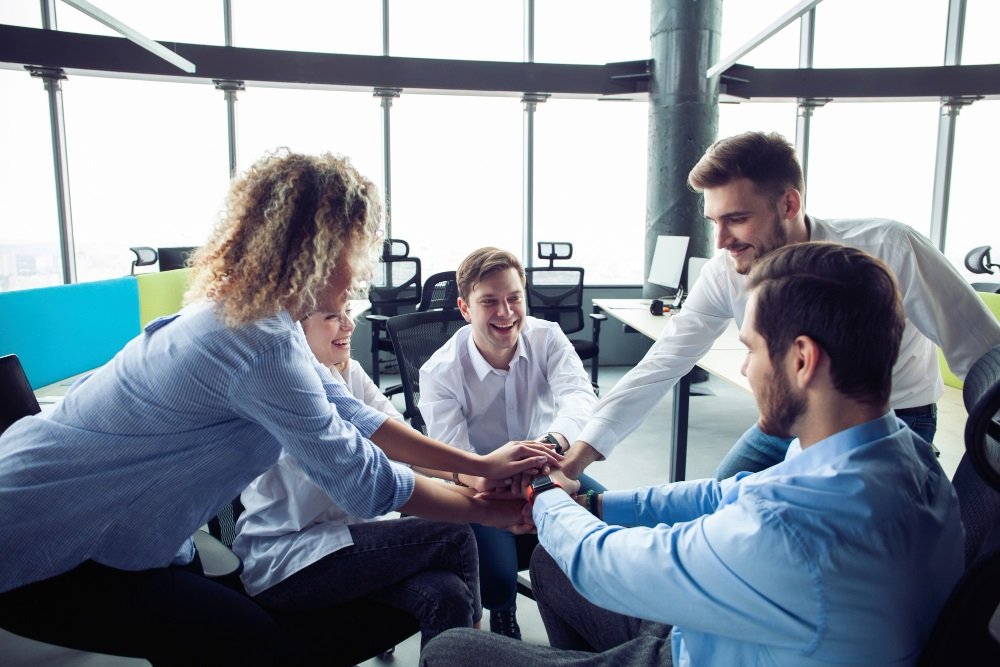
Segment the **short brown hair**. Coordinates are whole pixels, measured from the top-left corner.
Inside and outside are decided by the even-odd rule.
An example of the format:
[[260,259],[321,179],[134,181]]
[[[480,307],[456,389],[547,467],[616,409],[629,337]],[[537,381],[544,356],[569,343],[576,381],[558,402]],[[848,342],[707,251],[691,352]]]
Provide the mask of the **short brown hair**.
[[688,177],[689,186],[699,193],[709,188],[719,187],[741,178],[746,178],[753,182],[758,192],[774,201],[790,188],[804,192],[803,174],[793,146],[779,133],[747,132],[742,134],[716,141],[692,169]]
[[898,355],[905,320],[896,278],[884,263],[858,249],[829,242],[809,242],[789,245],[775,250],[755,264],[748,276],[747,288],[756,291],[756,316],[752,326],[765,339],[772,362],[782,359],[796,337],[804,334],[816,341],[830,357],[832,380],[837,391],[856,400],[876,405],[887,405],[891,390],[892,370]]
[[469,295],[476,285],[492,273],[511,268],[516,269],[523,287],[526,281],[526,276],[523,266],[517,257],[511,252],[493,247],[483,247],[472,252],[461,262],[457,270],[456,280],[458,285],[459,295],[463,300],[468,300]]

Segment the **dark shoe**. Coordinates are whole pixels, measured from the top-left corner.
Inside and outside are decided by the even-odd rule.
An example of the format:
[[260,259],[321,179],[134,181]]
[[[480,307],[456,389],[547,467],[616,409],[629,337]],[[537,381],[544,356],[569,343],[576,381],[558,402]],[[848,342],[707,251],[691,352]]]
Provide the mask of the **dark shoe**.
[[521,633],[516,617],[516,608],[513,607],[507,610],[490,610],[490,631],[505,636],[520,640],[521,638]]

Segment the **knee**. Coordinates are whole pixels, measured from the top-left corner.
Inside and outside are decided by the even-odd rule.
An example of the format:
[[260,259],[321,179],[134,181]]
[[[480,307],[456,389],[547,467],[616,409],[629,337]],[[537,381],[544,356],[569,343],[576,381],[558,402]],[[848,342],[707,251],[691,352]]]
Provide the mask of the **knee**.
[[469,633],[478,633],[482,631],[467,629],[454,629],[443,632],[432,639],[422,648],[420,658],[420,666],[447,667],[451,665],[463,665],[467,664],[468,657],[465,650],[466,646],[470,640]]
[[561,571],[554,559],[539,545],[532,553],[529,570],[530,574],[532,591],[538,601],[543,602],[554,576],[563,576]]

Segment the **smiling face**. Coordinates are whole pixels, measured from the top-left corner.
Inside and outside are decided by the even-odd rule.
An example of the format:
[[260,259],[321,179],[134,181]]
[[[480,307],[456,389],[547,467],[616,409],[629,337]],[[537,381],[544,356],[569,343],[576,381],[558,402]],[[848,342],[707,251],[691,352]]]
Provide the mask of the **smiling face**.
[[341,367],[349,361],[351,350],[351,337],[356,325],[352,319],[349,304],[342,311],[317,311],[304,318],[301,323],[311,350],[318,360],[324,365]]
[[788,224],[781,214],[787,193],[774,202],[758,192],[753,182],[744,177],[720,186],[704,189],[705,217],[714,223],[716,230],[717,248],[726,250],[734,262],[737,273],[747,274],[756,260],[789,242]]
[[518,271],[512,267],[490,273],[474,285],[468,296],[468,300],[460,297],[458,304],[464,317],[472,326],[472,334],[475,345],[486,360],[495,368],[507,369],[514,355],[526,313],[524,288]]
[[795,425],[806,409],[805,397],[794,391],[783,359],[772,360],[769,354],[767,342],[755,329],[756,305],[756,293],[751,293],[746,309],[744,322],[740,332],[740,339],[747,347],[748,351],[741,368],[741,373],[748,379],[760,413],[760,429],[771,435],[788,438],[795,436]]

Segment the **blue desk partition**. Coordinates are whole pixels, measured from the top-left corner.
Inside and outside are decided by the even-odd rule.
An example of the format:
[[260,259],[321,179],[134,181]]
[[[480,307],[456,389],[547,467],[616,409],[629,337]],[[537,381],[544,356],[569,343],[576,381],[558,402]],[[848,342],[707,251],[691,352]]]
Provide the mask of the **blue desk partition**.
[[97,367],[108,361],[131,339],[139,333],[139,308],[137,282],[133,276],[115,279],[0,293],[0,354],[17,354],[33,389]]

